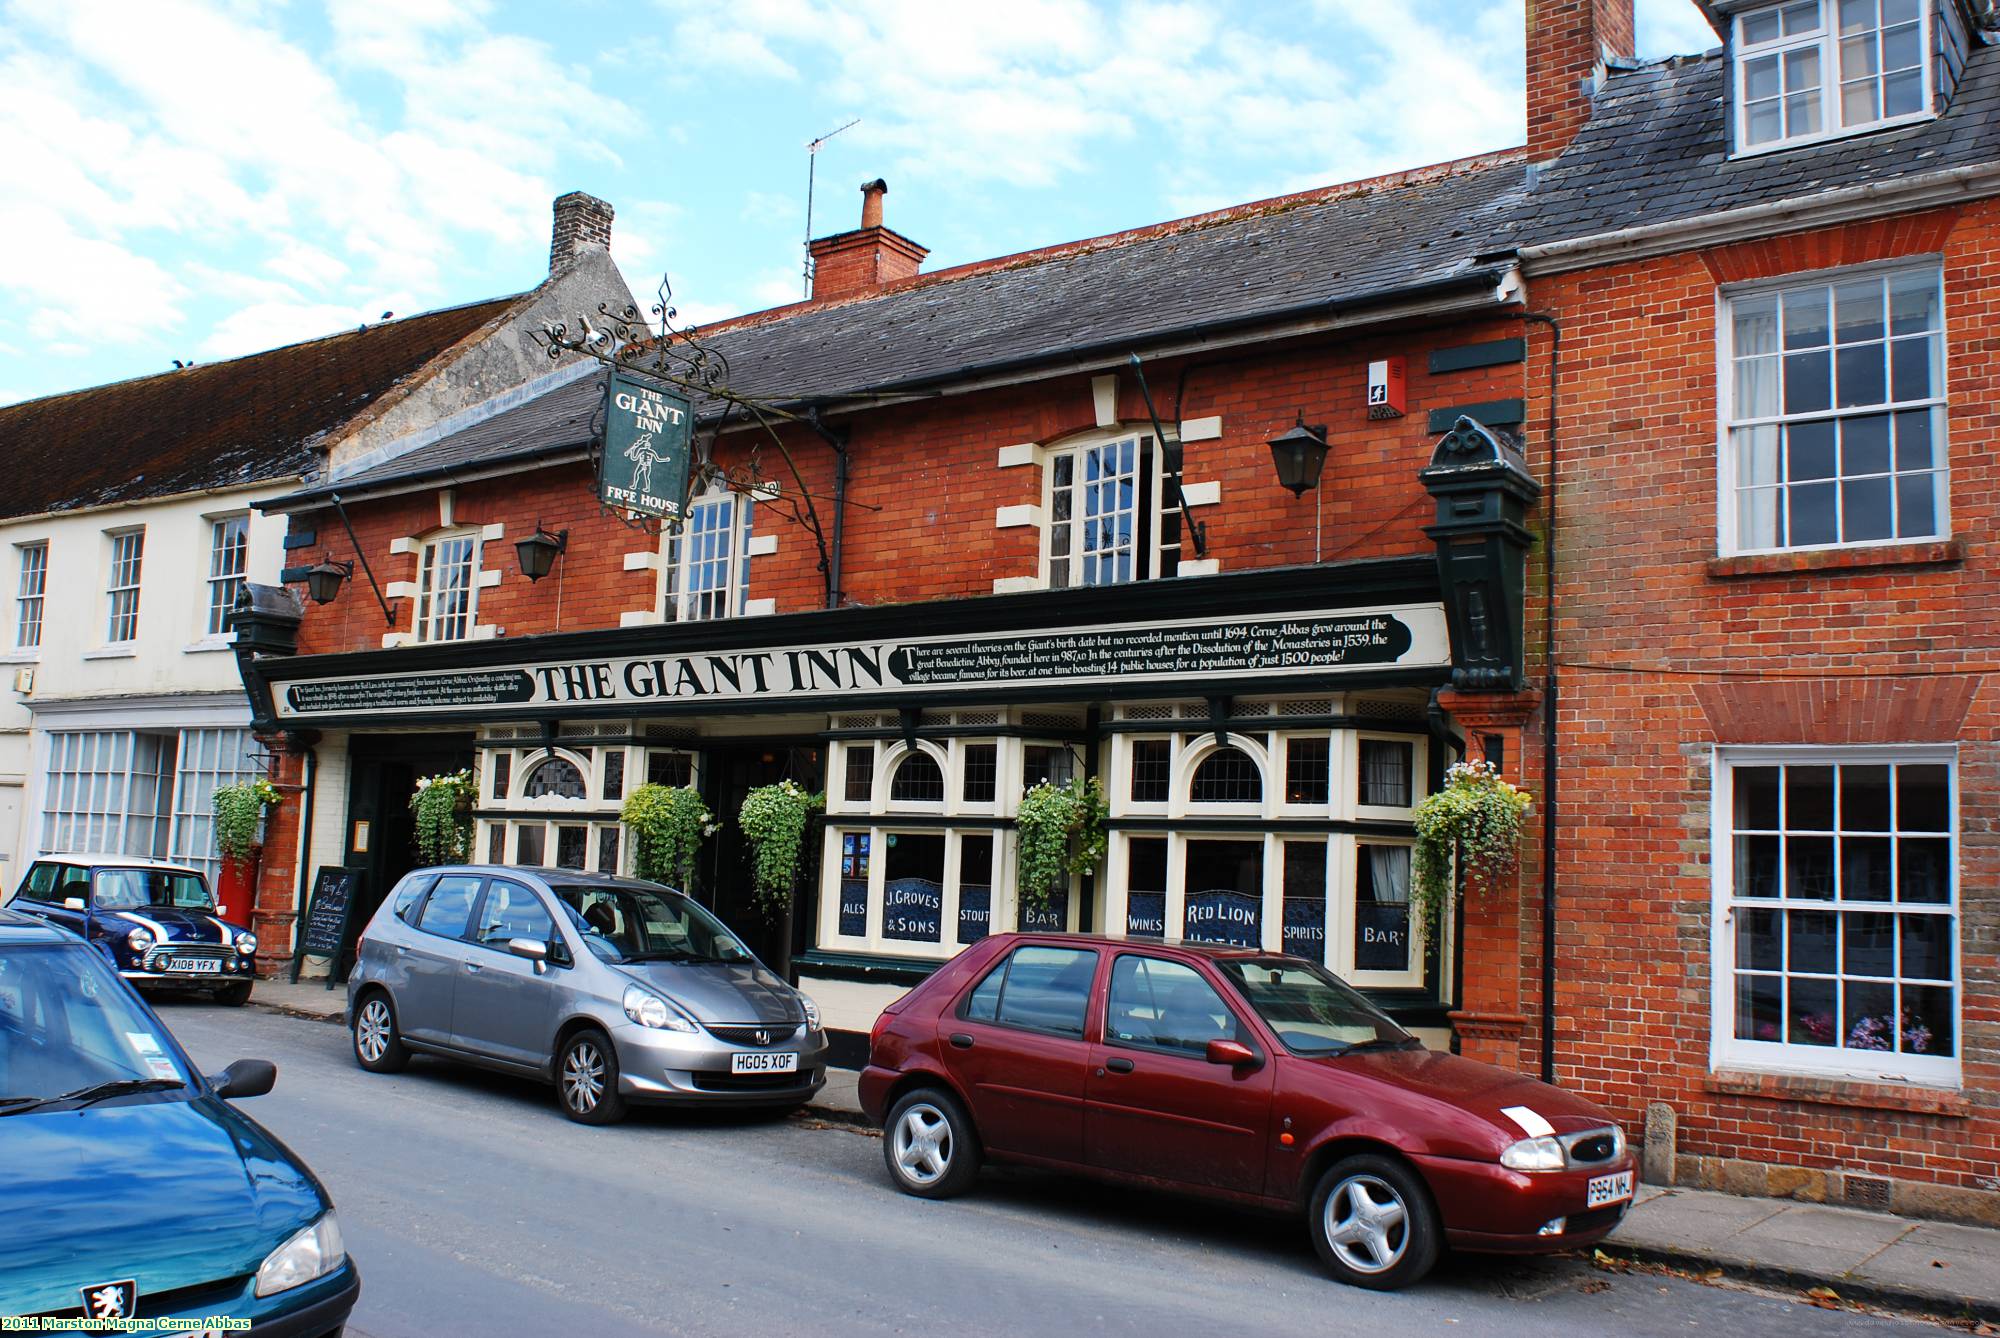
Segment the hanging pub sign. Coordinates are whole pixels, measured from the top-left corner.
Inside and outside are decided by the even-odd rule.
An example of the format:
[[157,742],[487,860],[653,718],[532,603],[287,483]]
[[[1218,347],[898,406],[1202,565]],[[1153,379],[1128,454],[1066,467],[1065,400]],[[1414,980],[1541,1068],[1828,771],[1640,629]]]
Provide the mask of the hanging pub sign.
[[679,520],[687,493],[691,454],[692,406],[686,398],[615,369],[607,379],[603,445],[599,465],[600,498],[605,506],[671,520]]
[[635,707],[650,711],[711,709],[720,704],[778,703],[924,692],[1084,686],[1095,688],[1151,682],[1218,684],[1234,678],[1333,674],[1347,671],[1450,664],[1442,608],[1430,604],[1177,622],[1148,622],[977,634],[556,661],[524,660],[476,668],[352,677],[279,679],[273,683],[276,713],[281,719],[353,719],[425,712],[517,713],[524,708]]

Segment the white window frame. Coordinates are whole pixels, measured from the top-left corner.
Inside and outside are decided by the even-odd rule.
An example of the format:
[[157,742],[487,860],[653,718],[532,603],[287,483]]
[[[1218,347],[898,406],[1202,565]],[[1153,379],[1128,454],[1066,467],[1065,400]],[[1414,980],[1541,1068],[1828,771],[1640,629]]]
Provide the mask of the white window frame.
[[[1718,517],[1718,554],[1732,556],[1858,549],[1937,541],[1952,534],[1950,498],[1949,327],[1945,318],[1941,257],[1923,256],[1788,276],[1727,287],[1717,293]],[[1932,534],[1766,547],[1740,544],[1738,430],[1763,426],[1777,426],[1783,439],[1785,429],[1794,423],[1827,422],[1921,410],[1931,413],[1935,525]],[[1939,283],[1937,351],[1933,364],[1933,393],[1928,398],[1839,407],[1836,367],[1839,349],[1837,312],[1828,307],[1829,408],[1792,415],[1784,414],[1782,368],[1784,354],[1782,327],[1776,357],[1781,367],[1776,415],[1737,417],[1737,369],[1735,314],[1739,301],[1770,297],[1782,306],[1785,294],[1825,288],[1829,298],[1843,284],[1866,279],[1886,280],[1926,272],[1936,273]],[[1781,505],[1792,482],[1780,478],[1770,485],[1780,488]],[[1893,396],[1893,365],[1885,373],[1885,392]],[[1884,345],[1896,342],[1888,327],[1890,315],[1885,311]],[[1896,477],[1892,441],[1891,480]],[[1837,472],[1831,481],[1837,486],[1843,477]]]
[[[663,533],[662,611],[666,622],[707,621],[744,615],[747,607],[749,549],[754,525],[754,497],[717,485],[689,502],[683,522]],[[719,571],[722,582],[692,589],[693,579],[699,572],[710,578]],[[717,526],[712,517],[726,506],[730,510],[726,520]]]
[[17,573],[13,644],[19,651],[35,651],[40,649],[45,623],[49,554],[49,544],[46,539],[16,545]]
[[[1782,0],[1735,14],[1731,31],[1731,109],[1733,157],[1755,156],[1927,120],[1935,118],[1934,23],[1933,0],[1918,0],[1919,63],[1922,91],[1919,111],[1847,125],[1841,122],[1841,48],[1844,42],[1839,31],[1840,0],[1820,0],[1820,25],[1813,34],[1777,38],[1750,46],[1744,38],[1746,20],[1792,7],[1802,0]],[[1745,98],[1749,62],[1777,55],[1782,79],[1783,55],[1802,48],[1816,51],[1820,67],[1819,105],[1820,131],[1778,138],[1753,145],[1747,141],[1748,118]],[[1879,62],[1881,24],[1877,21],[1874,29]],[[1785,101],[1781,86],[1779,102]]]
[[[1077,588],[1137,582],[1158,577],[1162,567],[1163,489],[1163,463],[1149,429],[1130,424],[1119,428],[1089,432],[1041,450],[1041,530],[1039,581],[1044,588]],[[1083,474],[1086,456],[1127,441],[1135,443],[1133,470],[1141,481],[1145,480],[1147,459],[1151,459],[1151,479],[1142,490],[1135,484],[1131,574],[1121,580],[1085,581],[1075,578],[1085,555],[1088,521]],[[1066,458],[1071,461],[1071,515],[1063,521],[1055,519],[1058,461]],[[1054,537],[1059,529],[1067,529],[1068,553],[1056,557]],[[1067,564],[1062,582],[1056,580],[1059,564]],[[1142,529],[1148,535],[1143,545],[1138,536]],[[1150,523],[1141,523],[1149,513]]]
[[[418,643],[465,641],[474,638],[482,573],[483,533],[481,529],[460,527],[438,532],[423,539],[418,548],[415,616],[412,630]],[[455,593],[456,587],[440,588],[437,583],[438,573],[444,569],[443,554],[448,545],[467,543],[470,549],[464,563],[451,562],[451,567],[464,567],[466,603],[461,613],[440,609],[441,597]],[[452,625],[462,618],[462,626],[454,631]]]
[[247,579],[250,517],[248,511],[208,517],[210,532],[208,571],[204,588],[207,598],[203,631],[206,639],[234,641],[234,633],[228,624],[235,597]]
[[265,775],[251,730],[241,727],[189,727],[180,730],[175,769],[173,811],[168,856],[174,862],[203,869],[213,883],[219,875],[222,861],[214,846],[213,819],[213,794],[221,786],[251,781]]
[[[144,554],[145,528],[141,526],[106,531],[106,538],[110,546],[106,582],[105,644],[109,646],[128,646],[138,641]],[[129,622],[128,634],[120,637],[121,623]],[[124,553],[128,544],[132,547],[129,556]],[[123,602],[129,598],[129,608]]]
[[[943,826],[899,824],[894,814],[829,819],[824,832],[818,943],[823,947],[910,958],[946,960],[972,945],[958,942],[962,873],[962,849],[965,837],[991,837],[995,864],[989,894],[987,934],[1010,931],[1017,922],[1016,844],[1005,827],[973,824]],[[890,835],[942,836],[946,841],[939,942],[887,937],[882,929]],[[840,933],[842,837],[867,834],[869,845],[865,933],[858,936]],[[1071,879],[1064,927],[1073,931],[1078,921],[1081,882]]]
[[[1890,747],[1717,747],[1711,765],[1711,1068],[1953,1088],[1960,1087],[1964,1036],[1963,910],[1961,893],[1960,786],[1955,747],[1946,745]],[[1783,894],[1766,898],[1737,898],[1734,894],[1734,828],[1732,774],[1738,767],[1900,764],[1945,765],[1948,777],[1951,896],[1942,912],[1928,908],[1922,913],[1948,914],[1952,921],[1953,1054],[1949,1057],[1876,1052],[1843,1047],[1795,1046],[1783,1041],[1739,1040],[1735,1035],[1736,909],[1823,909],[1842,914],[1876,912],[1903,914],[1902,903],[1790,898]]]

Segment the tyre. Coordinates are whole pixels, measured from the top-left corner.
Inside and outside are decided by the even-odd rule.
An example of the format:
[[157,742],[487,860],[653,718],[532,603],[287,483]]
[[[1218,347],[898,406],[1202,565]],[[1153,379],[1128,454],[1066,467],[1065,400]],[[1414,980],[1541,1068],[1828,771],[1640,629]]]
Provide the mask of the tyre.
[[626,1100],[619,1091],[619,1072],[615,1051],[608,1037],[602,1031],[587,1029],[577,1033],[567,1041],[558,1057],[556,1067],[557,1095],[564,1112],[571,1120],[592,1125],[604,1125],[620,1121],[626,1113]]
[[224,1006],[239,1007],[247,1004],[252,996],[253,982],[243,981],[220,988],[214,995],[215,1001]]
[[1316,1250],[1328,1273],[1347,1284],[1378,1290],[1393,1290],[1413,1284],[1431,1271],[1439,1254],[1442,1232],[1429,1191],[1417,1173],[1401,1161],[1380,1154],[1360,1154],[1338,1161],[1321,1176],[1311,1200],[1308,1224]]
[[387,995],[378,990],[363,997],[356,1009],[352,1025],[353,1050],[358,1064],[370,1072],[393,1073],[402,1071],[409,1063],[410,1053],[401,1040],[393,1006]]
[[896,1187],[904,1193],[931,1199],[945,1199],[966,1191],[976,1179],[982,1154],[973,1125],[956,1099],[940,1089],[922,1088],[907,1093],[894,1104],[885,1122],[883,1143],[885,1163]]

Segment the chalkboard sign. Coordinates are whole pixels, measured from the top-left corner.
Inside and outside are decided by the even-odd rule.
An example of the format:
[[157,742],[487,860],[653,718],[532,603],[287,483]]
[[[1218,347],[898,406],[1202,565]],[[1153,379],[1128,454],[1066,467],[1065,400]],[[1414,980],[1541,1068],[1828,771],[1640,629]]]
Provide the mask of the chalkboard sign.
[[331,989],[342,971],[343,959],[348,951],[352,919],[363,870],[338,866],[322,866],[317,872],[293,961],[291,979],[296,982],[306,956],[323,956],[330,959],[327,988]]
[[1227,889],[1209,889],[1188,894],[1186,901],[1184,937],[1187,941],[1218,943],[1254,948],[1261,946],[1262,898]]
[[883,938],[936,943],[940,940],[943,902],[942,884],[918,876],[887,881],[884,889]]

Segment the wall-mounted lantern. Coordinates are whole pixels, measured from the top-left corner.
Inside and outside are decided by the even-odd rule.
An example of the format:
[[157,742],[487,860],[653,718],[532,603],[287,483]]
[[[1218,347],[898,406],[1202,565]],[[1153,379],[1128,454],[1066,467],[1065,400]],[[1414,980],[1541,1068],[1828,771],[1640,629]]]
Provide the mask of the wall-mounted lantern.
[[1463,415],[1437,445],[1420,478],[1436,502],[1435,521],[1424,529],[1435,543],[1440,583],[1452,646],[1454,688],[1471,691],[1515,692],[1525,684],[1523,636],[1526,554],[1534,539],[1525,524],[1541,493],[1518,445]]
[[333,601],[338,595],[344,581],[353,575],[354,565],[352,561],[334,561],[329,555],[320,563],[309,569],[306,576],[308,594],[315,604],[325,605]]
[[534,533],[516,542],[517,554],[521,571],[532,583],[549,574],[557,557],[565,553],[569,533],[567,529],[554,533],[546,531],[538,523]]
[[1297,497],[1316,486],[1322,472],[1328,451],[1325,425],[1306,425],[1301,411],[1296,425],[1268,441],[1280,483]]

